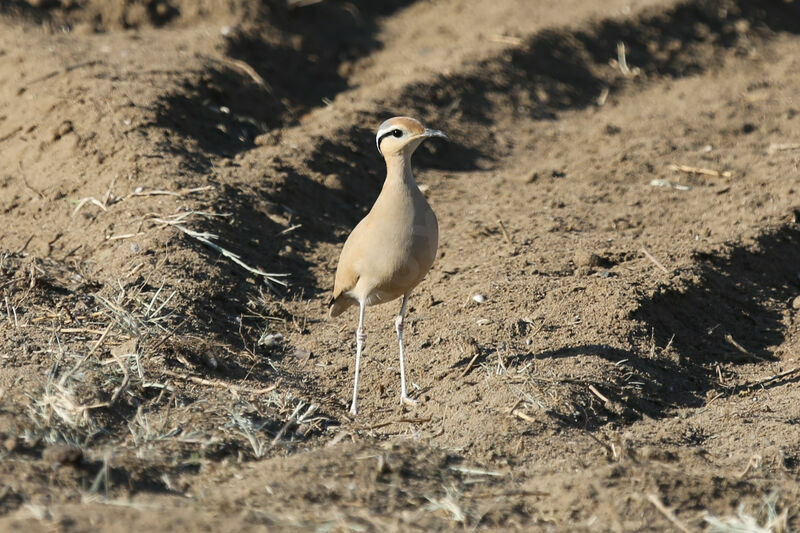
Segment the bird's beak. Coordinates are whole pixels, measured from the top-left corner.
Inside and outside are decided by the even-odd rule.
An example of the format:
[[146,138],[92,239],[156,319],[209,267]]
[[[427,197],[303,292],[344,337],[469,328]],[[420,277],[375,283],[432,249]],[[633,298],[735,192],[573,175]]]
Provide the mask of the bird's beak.
[[430,129],[426,128],[423,133],[422,135],[425,137],[439,137],[449,141],[450,140],[448,136],[443,132],[439,130]]

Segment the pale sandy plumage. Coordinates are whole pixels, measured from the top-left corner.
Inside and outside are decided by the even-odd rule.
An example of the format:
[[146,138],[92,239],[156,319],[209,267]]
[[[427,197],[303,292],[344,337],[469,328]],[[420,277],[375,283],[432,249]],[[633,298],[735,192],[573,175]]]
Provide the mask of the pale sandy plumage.
[[363,329],[364,307],[391,301],[402,296],[401,310],[395,322],[400,350],[401,401],[408,404],[416,403],[406,395],[402,337],[404,316],[409,294],[423,279],[433,264],[438,246],[438,224],[435,214],[415,182],[411,169],[410,157],[421,142],[430,137],[446,137],[442,132],[425,128],[417,120],[407,117],[395,117],[384,122],[379,128],[376,137],[377,147],[386,160],[387,175],[381,192],[369,213],[354,229],[345,242],[337,268],[330,310],[330,317],[336,317],[352,305],[360,305],[353,401],[350,413],[357,413],[357,395],[360,358],[366,336]]

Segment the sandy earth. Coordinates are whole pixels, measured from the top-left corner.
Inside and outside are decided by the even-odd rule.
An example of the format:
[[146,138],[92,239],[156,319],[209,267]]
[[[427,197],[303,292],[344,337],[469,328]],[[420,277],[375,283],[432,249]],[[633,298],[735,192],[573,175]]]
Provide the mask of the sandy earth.
[[[229,0],[13,0],[0,3],[0,460],[0,531],[260,530],[264,529],[373,530],[719,531],[750,520],[770,531],[800,530],[800,4],[796,1],[549,0],[292,2]],[[433,269],[412,297],[407,324],[408,377],[418,408],[400,407],[397,356],[392,321],[400,302],[368,309],[359,417],[349,417],[357,312],[328,321],[326,311],[340,246],[379,192],[384,172],[373,135],[382,119],[406,113],[448,133],[454,143],[428,143],[415,154],[416,174],[440,220],[440,252]]]

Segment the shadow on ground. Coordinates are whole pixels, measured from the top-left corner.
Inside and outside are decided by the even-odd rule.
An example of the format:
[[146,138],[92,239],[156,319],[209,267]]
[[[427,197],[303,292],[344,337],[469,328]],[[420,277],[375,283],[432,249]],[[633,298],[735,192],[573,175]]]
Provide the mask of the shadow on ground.
[[413,0],[396,0],[380,3],[360,0],[344,3],[324,2],[291,10],[286,4],[278,2],[263,5],[258,16],[244,23],[228,37],[224,57],[202,57],[209,64],[206,72],[198,79],[187,80],[181,88],[162,99],[158,106],[156,125],[164,127],[197,141],[203,151],[197,157],[228,156],[255,147],[254,140],[260,134],[297,123],[298,119],[315,108],[320,107],[348,87],[348,67],[357,59],[369,54],[381,46],[376,36],[380,19],[409,4]]
[[[503,139],[513,139],[515,131],[499,132],[493,127],[499,123],[497,117],[525,115],[535,120],[553,120],[559,111],[581,109],[596,105],[606,89],[612,94],[627,85],[641,83],[653,77],[677,78],[699,73],[721,64],[723,54],[732,49],[738,54],[745,55],[751,52],[759,40],[778,32],[800,33],[800,5],[796,2],[754,2],[740,0],[711,2],[689,1],[668,10],[658,8],[645,12],[635,19],[605,19],[585,30],[545,29],[509,52],[477,64],[465,74],[443,75],[432,83],[412,86],[396,99],[414,113],[460,135],[465,145],[502,155]],[[625,43],[627,64],[639,70],[639,76],[625,76],[608,62],[616,60],[618,43]]]
[[[644,299],[631,318],[639,322],[639,335],[630,342],[638,349],[628,350],[606,345],[583,345],[518,355],[508,361],[514,366],[531,360],[598,357],[614,363],[603,375],[605,381],[595,381],[591,373],[579,378],[567,378],[559,381],[570,389],[570,410],[552,410],[551,415],[565,425],[594,429],[612,421],[632,422],[644,416],[660,418],[677,408],[702,406],[709,390],[732,394],[733,390],[718,381],[717,366],[747,362],[760,364],[774,358],[773,349],[784,341],[782,312],[800,288],[797,270],[800,263],[800,229],[784,227],[760,237],[755,245],[735,247],[724,255],[706,255],[701,257],[695,282],[688,286],[665,289],[651,298]],[[592,386],[610,401],[602,402],[586,388]],[[788,376],[787,380],[797,380],[797,376]]]
[[[644,83],[647,78],[685,76],[718,66],[731,49],[746,54],[753,42],[774,32],[800,32],[800,4],[768,1],[757,6],[744,1],[687,2],[665,11],[647,12],[635,19],[605,19],[586,30],[562,29],[542,31],[517,48],[470,68],[468,73],[442,77],[430,84],[410,87],[393,101],[448,133],[457,141],[449,145],[429,143],[414,158],[419,166],[458,170],[493,167],[508,153],[494,148],[501,138],[513,138],[514,131],[497,131],[501,116],[527,115],[536,120],[553,120],[559,111],[594,106],[603,90]],[[396,2],[377,8],[365,1],[342,5],[325,2],[297,13],[275,13],[230,37],[227,53],[231,58],[249,63],[269,86],[262,86],[233,66],[210,68],[202,80],[167,98],[159,105],[159,124],[199,141],[203,158],[228,155],[250,148],[257,133],[286,125],[346,87],[346,63],[381,46],[376,37],[379,18],[409,3]],[[380,190],[384,168],[374,148],[373,132],[360,124],[377,124],[383,117],[376,111],[360,113],[356,123],[319,142],[302,165],[274,160],[268,178],[275,186],[245,186],[227,191],[219,209],[231,212],[236,223],[227,230],[226,242],[261,241],[257,246],[242,245],[234,251],[248,263],[276,265],[278,271],[290,272],[293,292],[313,299],[329,291],[309,271],[314,250],[321,243],[343,242],[346,234],[368,210]],[[688,295],[666,294],[642,305],[638,318],[653,328],[656,342],[664,347],[676,332],[672,345],[684,364],[703,365],[711,361],[728,361],[737,349],[729,340],[705,334],[721,320],[722,326],[712,330],[727,335],[755,356],[764,358],[769,346],[779,340],[779,322],[755,303],[746,311],[759,316],[756,320],[743,313],[730,320],[739,299],[721,298],[728,311],[710,310],[706,321],[689,321],[681,315],[680,307],[701,305],[709,294],[719,289],[753,291],[759,282],[754,276],[749,286],[729,284],[735,280],[715,273],[737,268],[734,264],[709,266],[704,281]],[[638,412],[658,414],[674,404],[688,405],[688,397],[709,389],[713,377],[693,374],[697,367],[667,369],[647,360],[640,369],[653,388],[647,396],[656,407],[637,406]],[[301,229],[277,239],[280,228],[270,222],[262,205],[279,206],[303,222]],[[629,64],[641,69],[643,75],[631,80],[607,64],[620,41],[627,43]],[[227,303],[244,301],[241,274],[224,284]],[[674,374],[679,382],[659,384],[661,371]],[[326,25],[333,19],[349,30],[334,34]],[[610,358],[625,355],[601,350],[598,355]],[[284,32],[274,38],[265,35],[272,27]],[[395,105],[384,101],[378,109],[389,111]]]
[[773,349],[784,341],[784,325],[782,321],[782,311],[800,288],[800,280],[797,276],[800,259],[800,229],[785,227],[778,231],[761,236],[754,247],[736,247],[727,256],[699,255],[699,282],[687,288],[666,289],[641,305],[635,316],[651,329],[657,344],[661,346],[671,345],[679,355],[682,363],[707,365],[719,363],[754,362],[774,359]]

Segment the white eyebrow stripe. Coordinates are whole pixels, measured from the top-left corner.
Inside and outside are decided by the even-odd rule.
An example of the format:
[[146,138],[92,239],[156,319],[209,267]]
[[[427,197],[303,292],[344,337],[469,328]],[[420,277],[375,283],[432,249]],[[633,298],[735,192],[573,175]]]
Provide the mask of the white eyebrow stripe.
[[376,138],[380,138],[383,135],[395,129],[399,129],[397,127],[390,124],[379,129],[376,135]]

